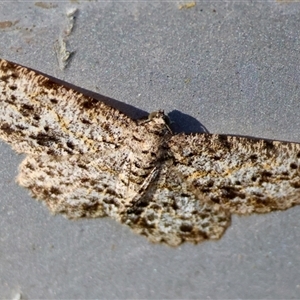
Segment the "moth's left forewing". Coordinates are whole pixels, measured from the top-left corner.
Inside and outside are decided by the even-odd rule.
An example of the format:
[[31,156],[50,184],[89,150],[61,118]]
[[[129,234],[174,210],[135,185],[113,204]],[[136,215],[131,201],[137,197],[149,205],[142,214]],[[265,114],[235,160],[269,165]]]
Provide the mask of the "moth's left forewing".
[[300,203],[300,145],[296,143],[281,142],[222,135],[200,134],[192,135],[177,135],[172,137],[169,142],[169,154],[192,190],[207,196],[214,202],[219,204],[233,213],[244,214],[255,212],[262,213],[278,209],[283,210]]
[[0,137],[12,146],[17,152],[34,154],[41,153],[52,155],[61,155],[94,153],[103,147],[125,145],[133,132],[137,131],[137,124],[132,120],[117,110],[99,101],[86,96],[72,89],[54,82],[49,78],[25,67],[0,59]]
[[[161,155],[160,147],[166,131],[164,124],[164,115],[161,111],[143,125],[139,124],[119,111],[99,101],[86,96],[74,90],[54,82],[49,78],[25,67],[0,59],[0,138],[10,144],[15,151],[29,154],[21,166],[18,181],[21,185],[29,188],[35,197],[46,202],[53,212],[61,212],[73,218],[83,216],[109,215],[118,219],[118,214],[113,215],[109,213],[110,208],[114,212],[114,206],[121,210],[123,205],[130,202],[140,191],[142,187],[147,185],[147,180],[154,170]],[[95,203],[98,203],[99,210],[92,210],[96,207]],[[99,201],[94,199],[96,193]],[[91,172],[91,178],[87,175]],[[116,207],[114,202],[119,203]]]

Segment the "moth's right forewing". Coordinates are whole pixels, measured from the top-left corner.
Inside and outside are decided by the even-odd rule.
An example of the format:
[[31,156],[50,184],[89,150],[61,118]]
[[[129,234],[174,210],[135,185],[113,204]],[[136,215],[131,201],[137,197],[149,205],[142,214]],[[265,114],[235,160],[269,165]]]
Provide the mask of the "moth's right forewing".
[[300,144],[274,141],[275,142],[259,139],[250,139],[241,137],[204,134],[196,134],[192,135],[181,135],[173,136],[169,142],[170,155],[189,184],[192,189],[207,196],[214,202],[219,204],[233,213],[246,214],[254,212],[263,213],[275,210],[283,210],[300,203]]

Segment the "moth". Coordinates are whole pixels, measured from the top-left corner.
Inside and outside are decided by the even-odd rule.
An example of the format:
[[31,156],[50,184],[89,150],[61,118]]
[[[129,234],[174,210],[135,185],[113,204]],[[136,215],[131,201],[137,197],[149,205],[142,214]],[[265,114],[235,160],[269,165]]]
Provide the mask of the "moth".
[[72,219],[87,217],[103,217],[108,216],[131,227],[135,232],[145,236],[152,242],[162,242],[172,246],[176,246],[186,241],[196,243],[211,239],[219,239],[230,224],[232,214],[245,215],[253,213],[265,213],[277,210],[284,210],[300,202],[300,178],[299,174],[300,144],[204,133],[194,134],[173,134],[169,128],[167,116],[161,111],[150,114],[148,119],[143,121],[133,120],[112,107],[52,81],[48,78],[29,69],[4,60],[0,60],[0,137],[19,153],[25,153],[26,157],[20,166],[17,181],[20,185],[29,189],[33,197],[44,202],[52,213],[61,213]]

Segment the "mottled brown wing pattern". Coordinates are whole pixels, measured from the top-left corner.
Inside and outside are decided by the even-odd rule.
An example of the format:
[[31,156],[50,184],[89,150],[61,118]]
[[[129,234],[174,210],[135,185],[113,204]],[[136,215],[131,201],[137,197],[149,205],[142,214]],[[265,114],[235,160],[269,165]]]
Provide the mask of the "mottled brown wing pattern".
[[231,217],[230,212],[218,204],[213,202],[206,196],[202,193],[190,188],[189,184],[184,178],[172,160],[167,160],[162,166],[158,175],[148,188],[145,194],[140,197],[136,202],[132,202],[132,206],[126,211],[123,217],[123,221],[138,233],[146,236],[153,242],[163,242],[171,246],[177,246],[186,241],[197,243],[210,239],[219,239],[230,224]]
[[117,110],[68,88],[55,83],[48,78],[33,71],[10,62],[0,59],[0,137],[9,144],[19,153],[27,153],[27,157],[21,165],[18,181],[21,185],[30,189],[33,196],[45,202],[53,213],[62,212],[70,218],[86,216],[92,217],[106,215],[119,219],[119,214],[113,213],[117,208],[122,211],[122,206],[129,202],[146,187],[163,154],[160,148],[168,129],[165,125],[164,115],[161,111],[153,115],[149,121],[138,124]]
[[185,135],[181,134],[172,136],[167,142],[167,149],[166,160],[162,165],[159,175],[140,200],[135,202],[125,217],[126,222],[137,232],[146,236],[154,242],[164,242],[170,245],[175,246],[187,241],[196,243],[209,239],[217,239],[221,237],[230,223],[232,213],[243,215],[253,213],[265,213],[276,210],[283,210],[300,203],[300,178],[299,174],[300,158],[300,144],[221,135],[199,134]]
[[300,158],[300,144],[239,137],[233,136],[201,134],[193,135],[177,135],[172,137],[169,142],[169,153],[184,179],[192,189],[207,196],[214,202],[229,210],[231,213],[248,214],[253,212],[264,213],[274,210],[283,210],[300,203],[300,178],[299,174]]
[[129,226],[136,232],[146,236],[153,242],[163,242],[174,247],[185,241],[196,243],[206,240],[220,238],[230,224],[232,213],[243,215],[253,213],[264,213],[275,210],[283,210],[300,203],[300,179],[299,172],[300,144],[230,136],[205,134],[173,135],[170,131],[164,113],[160,111],[149,115],[149,119],[142,122],[135,122],[117,110],[102,103],[56,83],[46,77],[26,68],[0,59],[0,137],[12,146],[14,150],[27,155],[21,166],[17,180],[19,184],[29,189],[33,197],[43,201],[53,213],[61,213],[71,218],[108,216]]
[[85,96],[71,89],[55,83],[48,78],[33,71],[10,62],[0,59],[0,99],[1,103],[0,110],[0,127],[1,137],[13,147],[16,151],[24,153],[46,153],[51,155],[95,153],[103,147],[111,145],[125,145],[137,148],[133,151],[139,151],[141,146],[138,140],[143,136],[148,135],[146,141],[148,148],[158,142],[158,136],[148,132],[157,128],[161,129],[161,124],[155,124],[156,119],[152,119],[152,124],[145,123],[144,126],[139,126],[132,120],[123,114],[99,101]]
[[130,170],[124,163],[125,157],[118,156],[119,160],[111,157],[113,152],[107,153],[104,160],[102,156],[104,154],[51,156],[47,155],[33,156],[27,156],[20,166],[20,173],[17,180],[21,185],[29,189],[34,197],[45,202],[46,204],[53,213],[63,213],[69,218],[109,216],[118,219],[120,212],[124,210],[125,205],[139,192],[139,185],[132,180],[128,182],[128,178],[130,178]]

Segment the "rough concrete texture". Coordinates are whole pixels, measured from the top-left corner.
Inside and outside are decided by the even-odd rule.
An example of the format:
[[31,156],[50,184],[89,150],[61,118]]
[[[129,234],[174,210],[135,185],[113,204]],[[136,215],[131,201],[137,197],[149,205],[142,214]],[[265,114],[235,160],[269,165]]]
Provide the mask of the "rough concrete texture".
[[[160,108],[165,109],[175,123],[177,131],[202,131],[206,128],[212,133],[226,133],[300,142],[299,99],[299,35],[300,3],[278,1],[259,2],[247,1],[239,2],[231,1],[217,2],[197,1],[194,7],[178,9],[185,2],[110,2],[83,1],[55,2],[7,2],[0,7],[0,57],[29,67],[97,94],[109,97],[108,101],[132,117],[137,117]],[[130,230],[109,219],[69,221],[61,216],[52,216],[44,206],[29,197],[27,191],[17,186],[14,180],[22,157],[16,155],[6,144],[0,143],[0,201],[1,205],[0,230],[1,251],[0,262],[0,298],[21,297],[25,299],[40,298],[56,299],[127,298],[167,299],[180,298],[222,299],[235,298],[300,298],[299,270],[300,266],[300,208],[296,207],[284,212],[233,218],[232,225],[221,240],[197,245],[185,244],[177,248],[151,244],[144,238],[133,234]],[[66,62],[64,69],[61,62]]]

